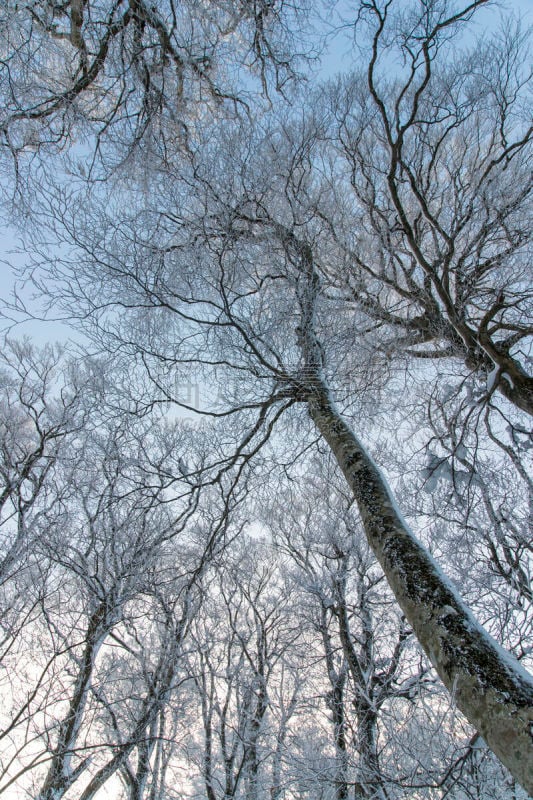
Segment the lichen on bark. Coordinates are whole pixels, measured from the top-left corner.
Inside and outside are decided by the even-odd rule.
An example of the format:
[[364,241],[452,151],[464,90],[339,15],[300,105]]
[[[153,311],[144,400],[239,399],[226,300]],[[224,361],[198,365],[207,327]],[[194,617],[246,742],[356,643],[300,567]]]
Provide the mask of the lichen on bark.
[[325,385],[320,386],[316,380],[307,400],[310,416],[331,448],[356,500],[369,544],[381,565],[398,602],[426,653],[458,707],[495,753],[528,792],[533,793],[533,678],[493,640],[475,619],[455,588],[442,573],[429,553],[413,534],[397,508],[386,480],[361,443],[334,407]]

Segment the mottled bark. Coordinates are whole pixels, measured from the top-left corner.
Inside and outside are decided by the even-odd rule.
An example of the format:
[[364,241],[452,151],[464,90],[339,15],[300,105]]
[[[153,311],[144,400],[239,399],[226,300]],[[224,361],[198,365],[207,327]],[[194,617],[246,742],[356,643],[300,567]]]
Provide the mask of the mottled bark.
[[[533,378],[529,376],[517,360],[506,354],[501,353],[494,345],[487,342],[483,345],[484,353],[489,352],[493,367],[497,372],[494,382],[494,389],[497,390],[518,408],[530,415],[533,416]],[[487,371],[487,366],[491,363],[487,357],[483,358],[480,354],[479,358],[465,359],[467,366],[474,364],[479,372],[483,371],[482,363],[487,365],[484,370]]]
[[355,649],[350,629],[345,593],[345,571],[337,582],[337,614],[341,644],[351,673],[356,693],[353,703],[355,709],[357,724],[357,750],[359,758],[358,779],[355,789],[355,798],[385,798],[377,748],[377,733],[378,711],[387,695],[380,692],[379,686],[373,679],[375,675],[375,667],[373,655],[374,643],[374,633],[371,614],[364,587],[360,585],[358,595],[358,607],[360,618],[360,642],[359,653]]
[[84,47],[84,43],[82,35],[82,31],[84,11],[83,6],[84,5],[83,0],[71,0],[70,19],[71,19],[70,38],[72,44],[76,47],[80,49]]
[[258,685],[255,695],[255,701],[252,708],[248,728],[247,740],[243,759],[243,763],[248,800],[257,800],[259,793],[259,768],[260,764],[259,753],[259,741],[263,720],[268,704],[268,698],[264,673],[264,664],[261,658],[258,679]]
[[294,389],[300,400],[306,402],[312,420],[330,447],[354,495],[369,545],[379,562],[401,608],[421,645],[459,708],[518,782],[533,794],[533,677],[523,669],[517,660],[499,646],[475,619],[455,588],[442,573],[429,553],[412,533],[397,507],[384,477],[358,438],[336,409],[323,376],[323,351],[317,337],[317,306],[321,288],[310,246],[287,234],[284,245],[300,260],[300,271],[297,293],[300,309],[300,325],[297,333],[303,364]]
[[328,627],[326,606],[322,604],[321,609],[320,632],[321,632],[328,676],[331,688],[326,697],[326,701],[332,715],[333,731],[335,747],[335,800],[348,800],[348,760],[346,734],[345,705],[344,694],[347,674],[345,664],[341,665],[339,669],[335,669],[334,649]]
[[369,544],[379,561],[400,606],[422,646],[459,708],[495,753],[527,791],[533,792],[533,679],[514,658],[496,644],[474,618],[456,590],[440,571],[430,555],[413,534],[397,509],[385,479],[361,443],[336,410],[317,372],[308,390],[308,405],[310,416],[331,448],[354,494]]
[[[212,676],[210,676],[209,689],[207,685],[207,673],[203,669],[197,681],[198,687],[200,690],[204,736],[203,773],[206,794],[208,800],[217,800],[213,782],[213,737],[212,714],[214,699],[214,686]],[[203,667],[203,658],[200,652],[201,661]]]

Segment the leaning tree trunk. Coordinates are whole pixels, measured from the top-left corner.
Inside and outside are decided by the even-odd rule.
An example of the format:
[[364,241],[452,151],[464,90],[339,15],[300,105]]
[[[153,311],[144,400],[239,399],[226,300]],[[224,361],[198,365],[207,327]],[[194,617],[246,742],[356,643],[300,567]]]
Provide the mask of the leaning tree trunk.
[[324,354],[317,337],[317,309],[321,288],[311,247],[283,229],[285,248],[300,268],[296,291],[301,313],[297,333],[303,364],[295,385],[296,396],[307,403],[310,416],[331,449],[354,495],[369,544],[379,562],[400,606],[420,643],[459,708],[518,782],[533,794],[533,679],[514,658],[499,646],[475,619],[456,590],[409,528],[398,509],[385,479],[362,444],[334,406],[323,376]]
[[356,500],[369,544],[380,563],[399,604],[424,650],[460,709],[498,757],[527,791],[533,794],[533,679],[514,658],[497,644],[474,618],[456,590],[408,527],[397,507],[384,477],[354,433],[339,414],[317,372],[308,395],[308,407],[311,418],[331,448]]

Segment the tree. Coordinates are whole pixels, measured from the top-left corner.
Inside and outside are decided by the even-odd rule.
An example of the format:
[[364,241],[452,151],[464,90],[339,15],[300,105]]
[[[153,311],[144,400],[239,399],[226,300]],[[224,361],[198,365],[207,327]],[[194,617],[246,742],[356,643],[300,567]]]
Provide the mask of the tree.
[[[400,705],[405,715],[405,704],[416,705],[418,700],[427,701],[427,687],[432,692],[434,682],[420,656],[409,647],[412,636],[384,587],[384,577],[364,542],[340,475],[322,461],[316,461],[308,467],[306,484],[291,492],[290,505],[284,496],[283,510],[274,504],[269,513],[276,539],[295,563],[293,580],[307,598],[308,614],[322,643],[325,673],[329,687],[325,693],[326,704],[331,713],[335,751],[334,785],[336,798],[349,798],[351,785],[357,798],[393,796],[404,780],[391,765],[397,731],[388,727],[386,720]],[[426,777],[428,787],[435,778],[428,771]],[[422,789],[424,773],[416,776]]]
[[282,676],[289,666],[292,654],[302,634],[290,613],[289,588],[280,578],[272,548],[242,536],[211,571],[210,588],[206,592],[202,609],[193,625],[194,650],[189,668],[197,689],[203,727],[203,749],[200,768],[208,800],[244,797],[256,800],[265,796],[266,785],[270,784],[270,795],[275,798],[281,794],[281,772],[284,742],[300,689],[293,683],[288,697],[279,699],[280,717],[275,719],[271,692],[284,695]]
[[[406,21],[391,3],[362,3],[359,24],[364,31],[364,47],[369,53],[366,74],[349,75],[338,87],[330,87],[331,135],[341,154],[353,199],[339,203],[337,215],[327,218],[346,269],[333,268],[332,278],[350,302],[358,305],[383,331],[382,348],[400,349],[415,359],[457,358],[485,379],[488,400],[496,390],[521,409],[532,415],[532,379],[527,372],[528,342],[531,336],[531,295],[527,280],[531,182],[527,163],[533,129],[522,103],[522,91],[527,81],[527,33],[510,22],[499,32],[463,52],[448,42],[457,32],[457,23],[469,19],[482,3],[474,2],[452,12],[450,4],[436,3],[411,7]],[[400,66],[396,80],[388,80],[390,59]]]
[[4,389],[1,408],[0,431],[0,525],[1,536],[0,565],[0,580],[5,581],[12,570],[25,559],[39,529],[39,517],[52,511],[52,506],[59,503],[62,491],[52,477],[66,442],[82,426],[88,410],[82,401],[83,377],[70,374],[68,364],[60,350],[50,347],[40,350],[26,341],[20,342],[4,339],[0,360]]
[[[86,732],[80,741],[95,678],[95,671],[99,672],[99,653],[121,623],[127,624],[126,607],[140,595],[149,591],[149,575],[161,559],[161,549],[168,536],[169,520],[162,517],[155,503],[154,492],[147,487],[126,494],[134,476],[131,468],[129,481],[125,481],[123,458],[128,435],[125,429],[96,434],[83,450],[83,468],[71,477],[75,487],[76,506],[67,510],[57,530],[49,529],[44,554],[51,563],[60,567],[63,582],[77,595],[77,601],[58,600],[59,607],[66,605],[77,611],[71,628],[63,614],[63,623],[55,619],[54,609],[50,609],[48,617],[72,660],[63,670],[68,676],[62,698],[67,704],[64,715],[54,722],[49,732],[50,764],[39,795],[39,800],[63,797],[91,764],[96,744]],[[177,536],[181,524],[176,520],[171,523]],[[91,755],[83,755],[86,748]]]
[[[179,425],[114,416],[96,380],[100,366],[97,361],[72,375],[79,380],[66,388],[54,375],[55,357],[14,346],[19,381],[11,374],[8,399],[19,398],[19,405],[9,402],[3,462],[11,466],[8,501],[28,502],[19,512],[17,548],[11,545],[3,579],[9,612],[3,621],[1,660],[3,674],[2,691],[12,690],[2,711],[0,793],[19,783],[43,800],[68,796],[74,786],[84,800],[89,800],[115,773],[122,771],[134,800],[140,800],[152,773],[152,760],[157,759],[158,780],[163,781],[165,712],[180,685],[183,641],[198,601],[198,582],[227,529],[233,506],[232,495],[209,490],[208,510],[198,514],[199,488],[179,467],[187,457],[188,438],[201,438]],[[18,431],[12,430],[13,412],[18,411]],[[166,456],[169,448],[175,452],[176,462]],[[84,412],[91,408],[90,424]],[[194,453],[201,458],[201,444]]]
[[[100,184],[81,196],[74,184],[46,185],[38,218],[71,250],[46,266],[47,291],[69,315],[84,320],[99,344],[129,364],[128,385],[123,387],[122,406],[147,413],[157,405],[182,406],[176,382],[192,379],[209,386],[224,377],[226,385],[203,412],[213,420],[213,450],[194,476],[204,482],[227,487],[273,461],[287,470],[320,434],[336,458],[357,504],[366,536],[412,629],[459,707],[521,783],[531,791],[532,679],[486,635],[401,515],[386,480],[361,440],[371,440],[368,407],[378,403],[386,410],[385,392],[404,365],[389,361],[389,330],[406,330],[406,339],[399,348],[408,359],[449,358],[462,361],[471,387],[479,374],[490,374],[488,396],[498,387],[505,415],[531,411],[531,380],[525,372],[525,343],[531,331],[524,314],[531,295],[523,287],[522,250],[526,237],[520,221],[530,192],[523,168],[530,131],[508,107],[521,96],[522,80],[516,46],[490,47],[492,65],[477,86],[467,81],[473,65],[484,68],[483,59],[444,61],[447,49],[483,1],[459,7],[439,0],[413,4],[393,19],[390,4],[361,3],[358,26],[367,20],[372,27],[363,102],[347,93],[349,112],[338,114],[332,128],[330,111],[318,103],[301,121],[276,111],[256,122],[207,120],[195,130],[195,140],[143,174],[143,187],[135,186],[136,171],[118,173],[110,190]],[[396,47],[404,61],[406,78],[387,88],[377,70]],[[106,192],[127,193],[130,211],[115,202],[105,206]],[[347,247],[338,229],[357,225],[356,247]],[[480,137],[473,154],[463,143],[468,129]],[[284,441],[267,443],[283,419]],[[504,201],[492,200],[496,185],[504,191]],[[295,447],[289,439],[298,426],[301,440]],[[339,150],[354,180],[335,156]],[[478,403],[472,392],[465,402],[472,408]],[[344,184],[353,194],[333,191]]]

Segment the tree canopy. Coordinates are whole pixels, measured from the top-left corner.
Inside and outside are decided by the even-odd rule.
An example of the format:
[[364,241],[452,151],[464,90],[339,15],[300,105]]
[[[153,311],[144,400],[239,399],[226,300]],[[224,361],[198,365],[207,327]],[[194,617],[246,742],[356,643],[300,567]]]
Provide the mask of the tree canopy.
[[[288,799],[524,797],[533,790],[532,565],[531,417],[533,412],[531,246],[531,124],[527,27],[486,0],[362,0],[353,7],[279,2],[39,2],[2,7],[1,119],[4,213],[23,239],[24,260],[13,295],[5,298],[0,468],[0,514],[3,695],[13,698],[0,716],[6,751],[0,793],[19,788],[42,800],[120,796],[132,800],[162,800],[169,797]],[[66,321],[76,333],[75,342],[41,348],[17,334],[31,316]],[[347,69],[321,81],[318,65],[329,40],[351,52]]]

